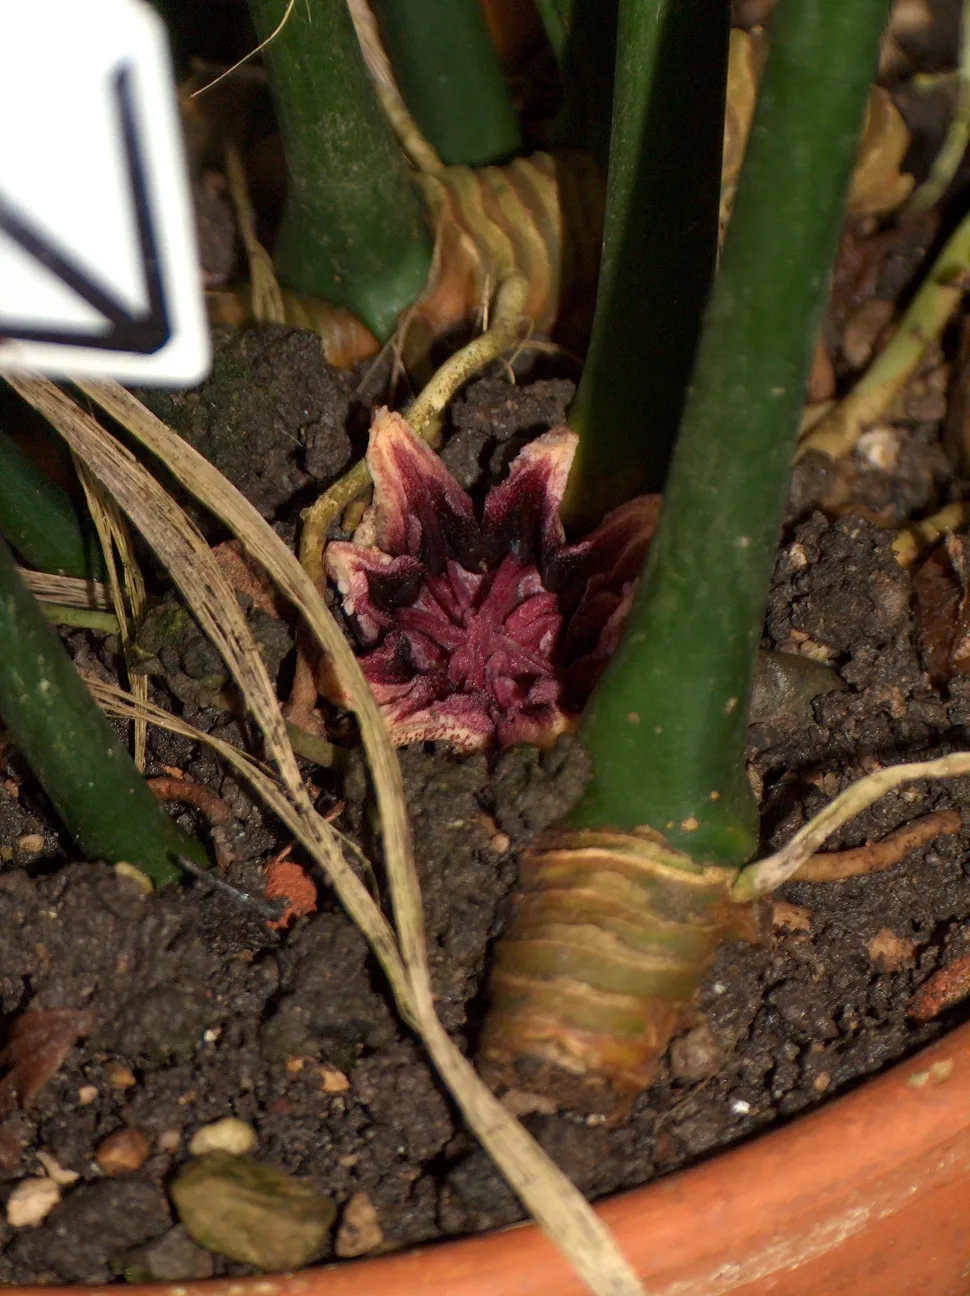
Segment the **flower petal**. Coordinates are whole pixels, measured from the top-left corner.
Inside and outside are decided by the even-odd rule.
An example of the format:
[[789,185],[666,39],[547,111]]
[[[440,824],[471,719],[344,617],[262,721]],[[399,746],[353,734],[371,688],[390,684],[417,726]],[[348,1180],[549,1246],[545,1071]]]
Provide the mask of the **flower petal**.
[[542,748],[552,748],[559,735],[575,727],[576,720],[567,716],[555,704],[519,710],[501,718],[496,727],[498,746],[503,749],[510,746],[528,744]]
[[376,548],[369,548],[349,542],[334,541],[329,544],[325,552],[325,565],[328,576],[335,582],[341,595],[345,612],[353,618],[362,641],[368,645],[375,643],[382,632],[394,625],[394,608],[412,602],[420,587],[423,572],[417,560],[406,555],[394,558]]
[[619,592],[624,584],[639,577],[659,521],[663,496],[654,494],[636,497],[610,512],[590,535],[576,544],[563,547],[553,560],[546,575],[545,585],[556,592],[562,609],[567,618],[573,614],[588,590],[610,589]]
[[480,530],[469,497],[453,479],[435,452],[419,439],[401,415],[382,407],[374,413],[366,459],[374,482],[374,539],[377,547],[392,556],[412,555],[435,576],[443,571],[450,556],[472,571],[479,566]]
[[483,510],[483,531],[488,557],[493,558],[508,553],[515,555],[522,563],[536,565],[542,570],[564,543],[564,531],[558,514],[578,441],[577,435],[565,427],[545,433],[524,447],[512,463],[507,479],[488,493]]
[[410,645],[403,642],[406,637],[390,634],[382,647],[361,660],[361,665],[388,725],[391,738],[396,746],[422,741],[447,741],[462,752],[484,750],[493,743],[495,731],[486,696],[480,693],[455,693],[447,680],[440,672],[407,674],[404,658],[410,656]]

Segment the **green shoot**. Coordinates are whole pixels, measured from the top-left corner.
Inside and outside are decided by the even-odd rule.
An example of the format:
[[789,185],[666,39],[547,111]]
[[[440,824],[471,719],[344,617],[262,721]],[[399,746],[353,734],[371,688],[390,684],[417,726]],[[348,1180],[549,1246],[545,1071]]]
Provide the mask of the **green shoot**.
[[[301,0],[263,51],[286,156],[289,191],[274,257],[280,281],[286,288],[348,308],[382,340],[389,338],[402,311],[414,302],[426,285],[432,257],[432,242],[420,198],[410,179],[407,165],[375,96],[344,0]],[[286,0],[250,0],[250,13],[261,41],[279,28],[287,8]]]
[[504,161],[518,152],[522,144],[519,126],[491,35],[479,0],[375,0],[372,6],[379,23],[382,38],[402,94],[421,131],[447,165],[481,166]]

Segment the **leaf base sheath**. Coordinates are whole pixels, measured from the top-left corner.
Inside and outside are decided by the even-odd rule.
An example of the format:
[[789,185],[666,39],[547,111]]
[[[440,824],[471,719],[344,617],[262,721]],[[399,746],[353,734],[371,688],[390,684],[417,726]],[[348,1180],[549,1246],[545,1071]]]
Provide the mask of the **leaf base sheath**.
[[630,831],[559,828],[544,834],[525,855],[511,924],[497,948],[492,983],[493,1000],[483,1036],[483,1067],[493,1081],[514,1086],[523,1082],[515,1064],[526,1059],[537,1060],[554,1097],[571,1106],[601,1109],[626,1101],[650,1084],[657,1061],[675,1032],[688,1021],[692,1002],[723,937],[748,925],[747,935],[754,935],[753,908],[732,903],[728,892],[738,870],[697,864],[648,827]]

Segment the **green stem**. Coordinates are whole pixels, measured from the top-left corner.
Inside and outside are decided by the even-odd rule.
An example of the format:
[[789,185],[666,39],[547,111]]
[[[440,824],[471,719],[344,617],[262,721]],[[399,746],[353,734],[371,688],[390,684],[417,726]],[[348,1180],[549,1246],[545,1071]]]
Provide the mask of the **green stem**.
[[585,528],[611,508],[636,494],[662,487],[683,404],[716,258],[729,13],[727,0],[620,0],[614,109],[602,264],[592,335],[580,387],[570,413],[570,423],[582,438],[567,494],[564,516],[575,527]]
[[200,844],[182,832],[173,819],[162,809],[78,675],[58,636],[20,577],[8,546],[0,539],[0,717],[69,830],[88,857],[134,863],[158,886],[175,881],[182,875],[173,858],[181,853],[207,866],[209,862]]
[[76,502],[45,473],[7,436],[0,431],[0,532],[31,566],[43,571],[86,579],[105,579],[105,568],[97,534],[83,505]]
[[[298,0],[279,34],[263,50],[287,162],[289,193],[274,256],[280,281],[288,288],[348,308],[383,341],[390,337],[399,315],[425,288],[431,263],[432,243],[419,196],[371,85],[345,0]],[[286,0],[248,0],[259,39],[266,39],[277,29],[287,9]]]
[[518,121],[480,0],[373,0],[372,7],[379,23],[382,39],[404,99],[424,135],[447,165],[481,166],[501,162],[518,152],[522,144]]
[[[710,303],[680,435],[672,462],[661,523],[623,639],[586,713],[583,729],[596,772],[573,821],[583,826],[651,826],[696,859],[736,867],[750,856],[756,844],[756,813],[744,766],[746,720],[755,661],[805,389],[844,209],[844,202],[890,0],[801,0],[779,5],[772,27],[772,47],[719,276]],[[653,418],[648,389],[642,417]]]
[[102,610],[56,604],[45,600],[40,602],[41,609],[46,618],[53,624],[92,630],[107,634],[118,634],[120,629],[119,621],[115,613]]
[[558,147],[578,147],[590,152],[603,169],[607,170],[610,153],[610,135],[617,42],[617,0],[536,0],[536,6],[560,68],[563,103],[552,129],[553,139]]

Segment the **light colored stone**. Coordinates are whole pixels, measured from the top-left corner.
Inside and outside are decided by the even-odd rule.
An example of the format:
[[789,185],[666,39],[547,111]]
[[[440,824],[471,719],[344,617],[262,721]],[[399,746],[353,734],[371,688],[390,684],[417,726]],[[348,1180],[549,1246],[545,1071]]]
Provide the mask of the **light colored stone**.
[[898,935],[888,928],[883,928],[868,941],[867,950],[870,958],[882,971],[893,972],[914,964],[917,945],[911,940]]
[[375,1207],[366,1193],[358,1192],[351,1197],[344,1208],[334,1247],[336,1255],[341,1258],[352,1258],[372,1252],[382,1246],[384,1237]]
[[707,1022],[703,1021],[673,1040],[670,1050],[671,1073],[679,1079],[692,1083],[707,1079],[718,1071],[724,1060],[724,1052]]
[[58,1203],[61,1196],[60,1187],[52,1178],[27,1178],[18,1184],[8,1199],[6,1207],[6,1219],[8,1224],[15,1228],[29,1228],[38,1226]]
[[198,1156],[217,1151],[239,1156],[248,1154],[256,1148],[258,1140],[255,1131],[251,1125],[235,1117],[226,1117],[199,1128],[192,1137],[189,1146],[189,1151],[192,1156]]
[[52,1155],[45,1151],[38,1151],[36,1155],[47,1176],[60,1186],[69,1186],[76,1182],[80,1177],[79,1173],[71,1169],[62,1167]]
[[174,1153],[179,1149],[181,1142],[181,1131],[176,1128],[161,1130],[156,1139],[156,1144],[159,1150],[166,1153]]
[[104,1069],[105,1076],[109,1084],[115,1089],[126,1089],[137,1085],[137,1080],[133,1072],[120,1062],[109,1062]]

